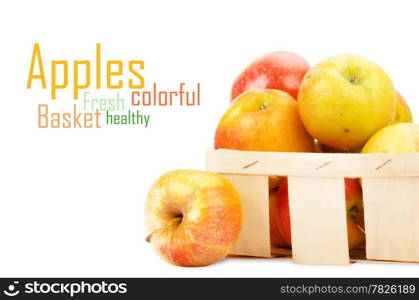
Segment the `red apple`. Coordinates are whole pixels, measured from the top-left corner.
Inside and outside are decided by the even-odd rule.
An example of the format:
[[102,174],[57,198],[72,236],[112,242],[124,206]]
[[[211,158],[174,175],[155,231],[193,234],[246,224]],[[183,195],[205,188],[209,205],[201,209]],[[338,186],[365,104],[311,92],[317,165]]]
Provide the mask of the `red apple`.
[[256,89],[275,89],[284,91],[291,95],[295,99],[297,99],[298,91],[303,77],[310,67],[308,63],[303,58],[296,54],[290,52],[280,51],[276,51],[260,57],[254,61],[243,70],[236,79],[233,85],[231,93],[231,100],[233,100],[239,95],[247,90]]
[[288,191],[288,187],[287,178],[284,178],[281,182],[277,194],[277,222],[281,235],[286,242],[287,246],[291,246],[292,242],[291,241],[291,230],[290,215],[289,208]]
[[270,235],[270,242],[272,246],[279,247],[287,247],[288,243],[284,240],[279,230],[279,225],[277,215],[277,211],[278,211],[276,206],[277,198],[277,192],[278,188],[274,188],[269,191],[269,213]]
[[[362,190],[358,179],[353,179],[345,178],[345,193],[346,201],[347,221],[348,239],[349,249],[353,249],[363,244],[365,240],[364,227],[363,202],[362,199]],[[279,230],[282,236],[289,246],[291,246],[291,230],[289,206],[287,178],[284,178],[281,183],[277,195],[277,221],[279,225]]]

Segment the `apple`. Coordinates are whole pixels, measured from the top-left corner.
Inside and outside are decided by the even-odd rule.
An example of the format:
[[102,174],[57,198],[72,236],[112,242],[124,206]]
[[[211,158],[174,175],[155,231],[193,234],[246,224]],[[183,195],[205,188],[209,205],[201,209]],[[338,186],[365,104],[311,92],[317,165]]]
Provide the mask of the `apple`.
[[276,213],[278,228],[279,226],[279,231],[287,246],[292,246],[291,237],[291,231],[290,214],[289,210],[288,191],[288,182],[286,177],[281,182],[277,194],[277,203],[276,201],[277,209],[277,215]]
[[357,248],[365,243],[365,235],[364,214],[363,197],[361,185],[359,179],[355,178],[345,178],[345,195],[346,201],[347,219],[348,241],[350,250]]
[[149,191],[145,206],[145,227],[148,235],[147,239],[151,244],[153,248],[163,259],[172,264],[180,266],[205,266],[216,262],[222,259],[227,255],[238,238],[241,228],[241,205],[239,197],[234,187],[226,178],[211,172],[191,170],[175,170],[165,174],[156,181]]
[[272,246],[279,247],[286,247],[289,245],[288,244],[284,239],[281,234],[279,229],[279,225],[277,215],[277,208],[276,204],[277,200],[277,194],[278,188],[274,188],[269,191],[269,213],[270,235],[270,242]]
[[398,123],[386,127],[380,130],[371,137],[366,144],[362,150],[362,153],[400,153],[419,152],[419,124],[409,123]]
[[269,190],[275,189],[275,188],[279,187],[279,185],[283,177],[275,175],[271,175],[270,177],[269,175]]
[[396,94],[391,79],[378,65],[358,55],[346,54],[332,57],[325,60],[311,68],[306,74],[301,84],[298,96],[298,103],[301,119],[308,132],[321,143],[338,150],[353,150],[362,147],[375,132],[391,123],[394,117],[396,102]]
[[397,91],[396,92],[396,96],[397,100],[395,112],[395,115],[393,123],[413,122],[413,117],[409,107],[403,96]]
[[[353,179],[345,178],[345,191],[347,218],[348,242],[349,248],[350,250],[362,245],[365,241],[364,226],[363,204],[362,197],[362,190],[358,179]],[[282,181],[277,194],[277,221],[279,225],[279,230],[283,238],[290,247],[292,245],[291,232],[290,213],[289,209],[288,186],[287,180],[285,177]]]
[[274,89],[281,90],[288,93],[295,99],[297,99],[298,91],[302,80],[305,74],[310,67],[308,63],[300,56],[290,52],[280,51],[276,51],[262,56],[255,60],[240,73],[234,82],[231,93],[231,100],[233,100],[239,95],[248,90],[255,89]]
[[223,116],[218,125],[215,136],[215,149],[221,148],[254,151],[272,151],[295,152],[313,152],[313,139],[306,131],[300,119],[296,102],[291,96],[284,92],[277,90],[250,90],[238,96]]

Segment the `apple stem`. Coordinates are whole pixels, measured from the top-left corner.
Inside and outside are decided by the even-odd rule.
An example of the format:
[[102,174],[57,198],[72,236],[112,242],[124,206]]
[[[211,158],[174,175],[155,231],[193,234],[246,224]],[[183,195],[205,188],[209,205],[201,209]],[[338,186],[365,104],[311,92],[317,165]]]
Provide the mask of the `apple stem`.
[[259,110],[263,110],[268,108],[268,104],[264,102],[260,105]]
[[151,239],[152,233],[148,235],[145,239],[146,242],[149,243],[151,242]]

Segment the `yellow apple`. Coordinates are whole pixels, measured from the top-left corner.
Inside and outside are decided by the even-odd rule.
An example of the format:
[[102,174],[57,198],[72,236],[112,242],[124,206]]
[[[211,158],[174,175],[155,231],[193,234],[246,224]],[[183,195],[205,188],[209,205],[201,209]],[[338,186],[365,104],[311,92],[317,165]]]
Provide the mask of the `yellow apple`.
[[312,67],[306,74],[300,87],[298,98],[299,112],[303,123],[310,134],[324,144],[335,149],[344,150],[351,150],[362,147],[368,139],[378,130],[388,125],[393,121],[396,102],[396,94],[391,79],[378,65],[358,55],[346,54],[329,58]]
[[403,97],[400,93],[396,91],[396,96],[397,100],[395,112],[395,115],[393,123],[413,122],[413,117],[409,107],[407,103]]
[[366,144],[363,149],[361,153],[396,153],[419,152],[419,124],[409,123],[398,123],[386,127],[382,129],[373,135]]
[[156,252],[165,260],[175,265],[182,266],[205,266],[216,262],[226,256],[238,238],[241,227],[241,205],[239,197],[234,187],[226,178],[212,172],[189,170],[176,170],[165,174],[155,182],[148,194],[145,207],[145,223],[149,241]]

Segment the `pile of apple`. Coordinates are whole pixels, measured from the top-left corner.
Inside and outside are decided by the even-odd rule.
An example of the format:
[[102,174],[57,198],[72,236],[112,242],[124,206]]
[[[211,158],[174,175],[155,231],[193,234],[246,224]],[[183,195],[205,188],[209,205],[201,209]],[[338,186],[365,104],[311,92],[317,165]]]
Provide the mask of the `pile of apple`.
[[[307,152],[359,152],[366,153],[389,152],[419,152],[419,125],[412,123],[412,115],[406,101],[395,89],[389,76],[376,64],[358,55],[340,55],[329,58],[312,67],[300,56],[286,52],[274,52],[261,57],[253,62],[239,75],[233,86],[231,98],[233,102],[219,123],[215,137],[215,148],[258,151]],[[270,229],[272,245],[279,247],[291,246],[290,219],[288,201],[287,180],[283,179],[279,184],[279,188],[275,187],[270,191]],[[358,179],[346,178],[345,184],[348,236],[350,249],[362,246],[365,241],[363,215],[362,190]]]
[[[254,61],[242,71],[233,84],[230,106],[219,122],[215,136],[215,148],[255,151],[292,152],[333,152],[372,153],[419,152],[419,124],[414,124],[408,104],[396,90],[390,78],[382,68],[364,57],[350,54],[339,55],[326,59],[312,67],[301,57],[293,53],[277,51],[263,56]],[[225,257],[239,236],[241,224],[241,211],[240,200],[231,183],[219,175],[210,172],[187,170],[177,170],[166,174],[156,181],[149,193],[146,204],[145,215],[148,239],[161,257],[173,264],[183,266],[201,266],[213,263]],[[279,247],[292,247],[287,184],[287,178],[271,178],[273,183],[270,187],[270,232],[272,245]],[[358,179],[345,178],[345,190],[349,249],[361,247],[365,241],[363,215],[362,190]]]

